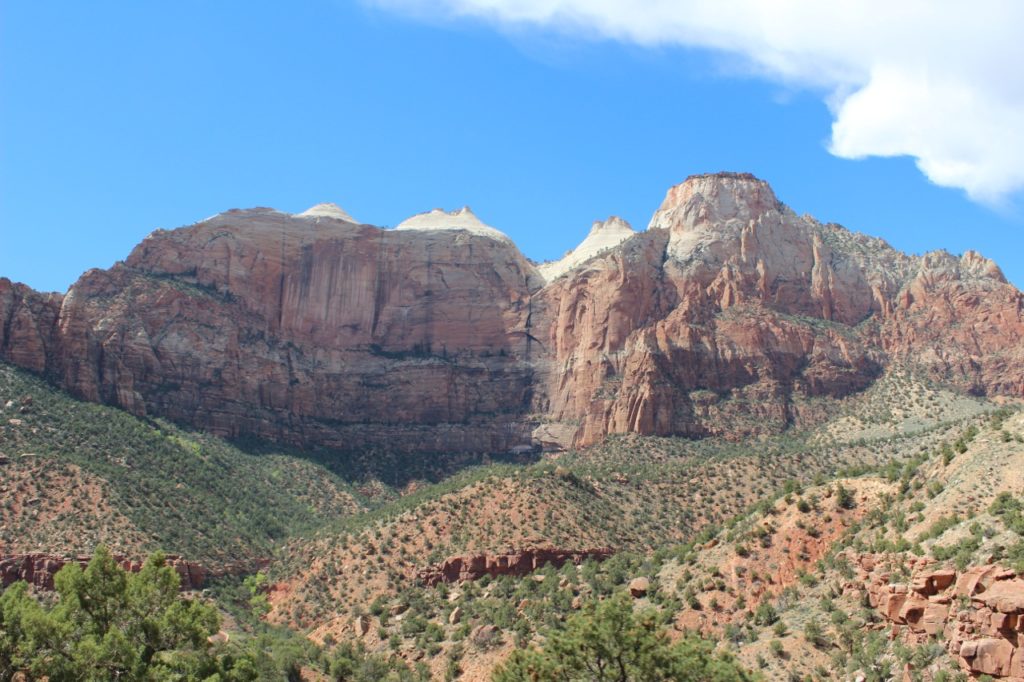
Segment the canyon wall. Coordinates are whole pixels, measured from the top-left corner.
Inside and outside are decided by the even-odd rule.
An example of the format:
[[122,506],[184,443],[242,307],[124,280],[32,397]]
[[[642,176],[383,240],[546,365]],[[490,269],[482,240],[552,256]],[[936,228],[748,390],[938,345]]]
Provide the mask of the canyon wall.
[[1024,395],[1024,299],[992,262],[975,254],[908,256],[877,240],[799,215],[780,203],[766,183],[747,174],[698,175],[671,189],[646,230],[630,237],[618,219],[594,225],[585,248],[561,266],[537,269],[510,242],[466,212],[433,212],[424,225],[394,231],[355,223],[341,211],[291,215],[267,209],[231,211],[178,230],[154,232],[112,269],[86,272],[65,294],[43,294],[0,278],[0,359],[36,372],[81,398],[119,406],[138,415],[158,415],[229,437],[250,435],[307,447],[380,448],[410,452],[503,452],[536,436],[549,447],[587,446],[612,433],[741,437],[815,419],[812,398],[841,398],[869,386],[892,362],[912,363],[933,378],[978,394]]

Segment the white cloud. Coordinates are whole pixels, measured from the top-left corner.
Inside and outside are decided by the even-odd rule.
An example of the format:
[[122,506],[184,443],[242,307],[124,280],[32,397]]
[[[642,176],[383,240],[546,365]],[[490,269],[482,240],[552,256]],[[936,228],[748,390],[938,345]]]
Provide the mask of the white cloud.
[[834,117],[831,152],[845,158],[910,155],[916,159],[919,169],[938,185],[961,188],[976,200],[995,204],[1024,186],[1024,2],[1014,0],[622,0],[371,0],[380,6],[429,18],[473,17],[500,25],[538,26],[592,38],[616,40],[650,46],[674,45],[713,49],[741,56],[759,75],[790,84],[823,90]]

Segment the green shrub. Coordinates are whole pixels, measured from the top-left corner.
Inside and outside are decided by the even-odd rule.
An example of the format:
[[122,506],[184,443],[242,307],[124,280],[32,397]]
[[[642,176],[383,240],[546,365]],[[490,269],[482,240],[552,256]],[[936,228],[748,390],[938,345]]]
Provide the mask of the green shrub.
[[206,640],[219,629],[219,616],[214,608],[194,599],[184,598],[179,591],[179,576],[158,553],[149,558],[139,573],[127,574],[104,547],[99,548],[84,570],[76,563],[69,563],[56,574],[54,581],[58,599],[52,607],[34,600],[23,581],[10,586],[0,597],[0,661],[6,662],[8,669],[54,680],[96,680],[203,679],[218,674],[228,679],[256,679],[257,662],[245,656],[217,656]]
[[743,682],[754,678],[725,654],[715,653],[713,644],[691,636],[672,644],[653,609],[635,614],[629,595],[620,594],[571,617],[563,629],[550,632],[543,647],[514,651],[508,660],[497,668],[492,676],[495,682],[607,682],[630,680],[688,682],[711,680],[722,682]]

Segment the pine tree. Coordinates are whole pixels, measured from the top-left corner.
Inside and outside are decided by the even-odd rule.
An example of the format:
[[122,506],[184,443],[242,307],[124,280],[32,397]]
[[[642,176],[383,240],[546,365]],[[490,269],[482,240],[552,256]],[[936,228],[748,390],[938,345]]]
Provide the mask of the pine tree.
[[635,613],[629,595],[620,594],[571,617],[563,630],[551,632],[543,647],[516,651],[493,675],[495,682],[740,682],[754,679],[725,654],[715,654],[712,644],[693,636],[672,644],[653,609]]
[[203,679],[220,671],[228,676],[221,679],[245,679],[245,675],[231,675],[211,653],[207,637],[217,631],[220,619],[215,608],[198,600],[183,598],[179,592],[179,576],[160,553],[150,556],[139,573],[127,574],[106,548],[100,547],[84,570],[76,563],[69,563],[56,574],[54,581],[58,599],[50,608],[33,599],[24,582],[9,586],[0,597],[0,679],[9,679],[16,672],[48,677],[51,682],[100,680]]

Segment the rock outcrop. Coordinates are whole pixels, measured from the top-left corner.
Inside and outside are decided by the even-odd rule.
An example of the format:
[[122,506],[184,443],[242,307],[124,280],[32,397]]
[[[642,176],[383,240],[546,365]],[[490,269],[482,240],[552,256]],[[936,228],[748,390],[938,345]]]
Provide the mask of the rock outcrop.
[[357,224],[339,207],[323,204],[296,216],[265,209],[230,211],[188,227],[153,233],[112,269],[86,272],[64,295],[42,294],[0,278],[0,359],[40,374],[79,397],[181,422],[225,436],[251,435],[299,445],[346,449],[379,447],[408,452],[504,452],[537,439],[553,449],[591,444],[611,433],[736,437],[779,430],[816,418],[813,398],[841,398],[869,386],[891,363],[913,363],[936,379],[979,394],[1024,395],[1024,299],[993,263],[975,254],[906,256],[880,241],[798,215],[779,202],[767,184],[747,174],[696,175],[670,191],[645,232],[635,233],[617,220],[595,226],[593,243],[548,282],[506,237],[465,210],[416,215],[393,231]]
[[958,573],[954,569],[937,567],[933,559],[904,556],[905,565],[913,572],[910,582],[896,582],[883,555],[859,555],[847,553],[857,571],[855,577],[844,586],[844,591],[863,594],[867,600],[894,627],[894,634],[912,643],[924,643],[937,636],[944,642],[948,652],[957,659],[961,667],[973,675],[984,675],[1011,680],[1024,680],[1024,579],[1011,570],[994,565],[975,566]]
[[427,586],[478,579],[486,575],[493,577],[504,575],[517,576],[524,576],[539,568],[549,565],[558,568],[570,562],[578,565],[589,558],[600,562],[614,554],[611,548],[600,548],[577,550],[553,548],[526,548],[503,554],[492,555],[488,554],[457,556],[450,557],[439,565],[424,569],[418,573],[419,580]]
[[106,271],[92,270],[81,277],[64,296],[42,295],[0,279],[0,358],[43,374],[78,397],[119,406],[133,413],[159,415],[225,436],[252,435],[296,444],[348,448],[384,446],[398,450],[488,452],[530,441],[529,428],[520,420],[532,397],[532,367],[524,360],[529,299],[541,282],[533,267],[510,244],[464,231],[379,229],[325,216],[313,221],[263,209],[229,212],[184,229],[153,232],[125,261]]
[[[77,563],[84,569],[92,558],[88,556],[66,557],[44,554],[23,554],[0,557],[0,587],[6,587],[17,581],[25,581],[37,589],[50,591],[54,589],[54,577],[61,568],[70,563]],[[166,565],[171,566],[179,574],[181,590],[200,590],[211,572],[199,564],[188,561],[177,555],[166,555]],[[142,570],[143,562],[120,556],[114,557],[123,570],[134,573]],[[245,572],[238,567],[234,569],[226,568],[213,573],[215,575],[223,575],[233,572]]]

